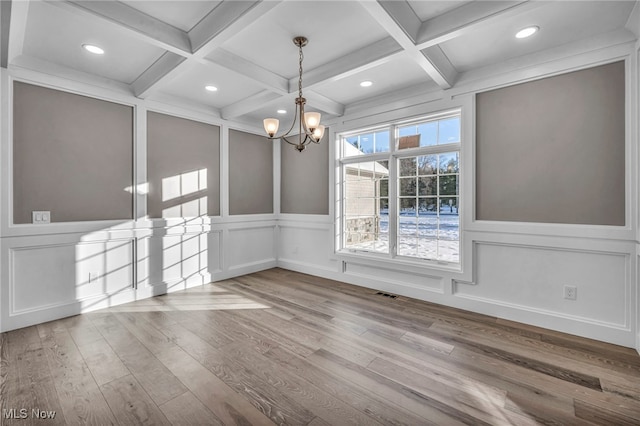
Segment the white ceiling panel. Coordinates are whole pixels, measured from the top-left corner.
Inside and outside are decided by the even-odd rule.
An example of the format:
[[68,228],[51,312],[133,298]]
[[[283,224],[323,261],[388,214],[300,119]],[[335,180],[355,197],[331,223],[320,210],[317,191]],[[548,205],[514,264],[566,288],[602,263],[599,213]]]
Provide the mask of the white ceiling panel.
[[[98,18],[82,14],[76,14],[46,2],[30,2],[23,49],[23,54],[67,67],[79,71],[100,76],[120,82],[130,84],[146,69],[163,54],[163,50],[140,41],[128,33],[118,31],[117,27]],[[106,50],[104,55],[93,55],[82,48],[83,43],[94,44]]]
[[[557,46],[581,39],[608,32],[624,26],[635,3],[628,1],[564,1],[562,2],[546,2],[541,6],[526,13],[498,21],[494,24],[443,43],[441,47],[455,68],[460,72],[467,71]],[[518,30],[533,25],[540,26],[540,31],[531,37],[524,39],[516,39],[515,34]]]
[[[160,91],[167,94],[184,98],[201,104],[220,108],[232,104],[257,93],[265,89],[250,80],[223,67],[212,64],[195,64],[165,85]],[[204,89],[206,85],[211,85],[217,87],[219,91],[211,92]]]
[[370,16],[357,1],[284,1],[253,24],[237,34],[222,47],[243,58],[285,78],[294,78],[298,71],[298,49],[291,40],[296,36],[306,36],[309,40],[309,44],[303,48],[304,58],[304,69],[309,70],[335,59],[346,55],[384,38],[388,35]]
[[159,0],[127,0],[122,2],[150,16],[166,23],[186,32],[190,31],[199,21],[217,6],[219,5],[220,1],[204,1],[200,0],[196,1],[188,0],[175,1]]
[[410,0],[408,3],[419,18],[423,22],[449,11],[471,2],[468,0],[431,0],[427,1],[423,0]]
[[[436,85],[428,76],[425,71],[410,58],[404,55],[400,55],[392,60],[377,66],[334,82],[315,86],[313,90],[327,97],[343,104],[349,104],[386,93],[390,93],[401,88],[422,84],[432,85],[436,89]],[[361,87],[360,83],[365,80],[374,83],[369,87]]]

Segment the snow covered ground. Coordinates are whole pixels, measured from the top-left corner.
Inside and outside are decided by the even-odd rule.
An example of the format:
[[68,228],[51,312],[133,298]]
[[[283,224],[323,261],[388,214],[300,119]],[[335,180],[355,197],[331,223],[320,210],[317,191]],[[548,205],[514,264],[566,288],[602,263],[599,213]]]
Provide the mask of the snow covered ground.
[[[459,263],[459,214],[441,213],[439,217],[434,213],[428,213],[417,215],[401,215],[399,220],[397,255]],[[378,240],[349,245],[347,248],[389,253],[389,216],[383,213],[380,217],[380,234]],[[435,238],[440,237],[440,242]]]

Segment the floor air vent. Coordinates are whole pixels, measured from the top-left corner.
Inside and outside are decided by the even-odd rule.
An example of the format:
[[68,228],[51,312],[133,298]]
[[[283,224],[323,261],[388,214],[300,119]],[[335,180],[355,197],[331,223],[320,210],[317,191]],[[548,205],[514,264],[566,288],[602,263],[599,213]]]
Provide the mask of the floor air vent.
[[379,295],[390,298],[395,299],[399,296],[391,294],[390,294],[382,292],[377,292],[376,295]]

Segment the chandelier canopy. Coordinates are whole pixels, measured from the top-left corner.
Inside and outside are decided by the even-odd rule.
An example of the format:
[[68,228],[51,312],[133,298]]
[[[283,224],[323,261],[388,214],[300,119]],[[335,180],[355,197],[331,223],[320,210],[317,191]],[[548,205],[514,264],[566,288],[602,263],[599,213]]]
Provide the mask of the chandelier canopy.
[[[275,136],[279,126],[279,120],[274,118],[268,118],[263,121],[265,130],[269,139],[281,139],[295,147],[301,153],[309,143],[319,143],[323,136],[325,127],[320,124],[321,114],[317,112],[305,112],[304,109],[306,101],[302,94],[303,54],[302,49],[308,42],[307,37],[298,36],[293,39],[293,43],[299,48],[299,67],[298,96],[295,100],[295,111],[294,120],[289,130],[280,136]],[[298,138],[293,138],[296,134]]]

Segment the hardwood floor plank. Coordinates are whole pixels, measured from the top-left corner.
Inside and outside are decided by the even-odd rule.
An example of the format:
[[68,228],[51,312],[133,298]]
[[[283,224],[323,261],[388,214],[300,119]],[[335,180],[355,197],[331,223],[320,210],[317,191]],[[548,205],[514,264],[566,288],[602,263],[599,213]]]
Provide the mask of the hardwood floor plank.
[[77,346],[87,345],[97,340],[103,339],[101,335],[91,322],[88,316],[78,315],[66,318],[60,320],[60,324],[65,327],[73,339]]
[[172,400],[167,402],[159,407],[172,425],[181,426],[206,425],[217,426],[222,426],[225,424],[218,418],[190,392],[186,393],[177,397]]
[[[531,397],[535,399],[535,395],[545,396],[550,401],[563,399],[568,397],[582,400],[592,405],[604,408],[614,407],[616,411],[625,416],[633,418],[640,418],[640,405],[635,400],[622,397],[618,395],[609,394],[585,387],[544,374],[532,374],[531,370],[522,367],[515,364],[494,359],[490,356],[467,350],[463,348],[457,348],[449,355],[466,370],[468,374],[479,374],[480,379],[488,382],[496,378],[501,382],[516,388],[519,393],[524,391]],[[529,392],[530,387],[533,393]]]
[[461,385],[456,381],[442,380],[435,381],[427,374],[421,374],[380,358],[373,361],[367,369],[371,371],[418,392],[436,402],[437,406],[448,406],[475,419],[478,423],[495,424],[507,422],[521,425],[535,422],[528,422],[526,417],[522,417],[515,413],[504,409],[506,393],[497,389],[492,389],[488,386],[478,387]]
[[92,321],[126,367],[134,376],[158,406],[182,394],[187,390],[181,382],[172,374],[166,368],[150,351],[111,314],[104,316],[92,316]]
[[107,342],[101,336],[99,340],[94,340],[88,343],[77,346],[97,384],[100,386],[111,381],[125,376],[131,374]]
[[81,354],[70,335],[64,327],[58,328],[59,323],[54,322],[37,325],[38,331],[41,337],[46,356],[65,419],[66,424],[73,425],[108,425],[117,423],[111,411]]
[[329,319],[329,317],[305,306],[297,303],[291,302],[280,297],[271,295],[268,291],[262,291],[254,287],[248,286],[240,282],[233,281],[228,286],[234,290],[253,298],[256,298],[256,300],[271,306],[277,306],[282,310],[291,314],[295,315],[300,312],[306,313],[309,315],[314,315],[321,319]]
[[320,349],[307,358],[315,364],[326,370],[337,371],[346,379],[364,388],[370,389],[375,393],[401,407],[437,424],[488,424],[484,422],[478,422],[472,417],[452,407],[434,400],[420,393],[359,366],[324,350]]
[[[212,347],[192,333],[176,325],[174,328],[165,330],[165,332],[172,336],[180,347],[180,352],[187,353],[203,368],[210,372],[226,386],[222,389],[230,388],[234,390],[237,398],[245,398],[260,412],[277,424],[305,424],[309,422],[315,417],[312,413],[268,386],[264,381],[258,379],[251,366],[241,365],[235,362],[232,357]],[[171,362],[177,358],[182,358],[176,348],[170,352],[166,352],[158,356],[166,364],[171,363],[173,371],[181,367]],[[199,395],[192,389],[193,394]],[[244,411],[237,411],[244,415]],[[225,422],[224,417],[219,417]]]
[[51,424],[58,425],[66,425],[65,417],[49,367],[46,354],[35,326],[7,332],[2,334],[0,339],[3,343],[0,352],[0,376],[2,380],[2,386],[0,386],[0,405],[2,410],[18,410],[19,417],[24,413],[19,410],[26,410],[26,419],[16,418],[10,419],[5,416],[6,411],[1,411],[0,423],[8,425],[36,425],[43,421],[32,417],[32,409],[38,409],[55,412],[53,419],[46,420]]
[[576,417],[583,420],[589,421],[596,424],[604,424],[620,426],[637,426],[640,422],[640,418],[636,417],[630,417],[623,414],[607,408],[590,404],[584,401],[576,400],[575,403],[575,409]]
[[[506,350],[478,342],[479,339],[472,339],[452,336],[447,339],[456,346],[462,346],[466,349],[487,355],[493,358],[498,359],[518,365],[534,371],[554,377],[592,389],[602,391],[602,389],[599,378],[591,375],[560,366],[560,365],[538,360],[522,354],[526,353],[526,349],[518,350],[512,346],[508,346],[513,350]],[[457,336],[462,333],[456,332]]]
[[254,323],[254,327],[260,326],[269,330],[273,333],[287,338],[302,346],[315,350],[321,347],[322,335],[312,330],[300,326],[294,321],[287,321],[275,316],[271,315],[267,312],[259,310],[242,310],[227,314],[234,316],[238,316]]
[[101,386],[101,390],[111,409],[120,424],[140,424],[169,425],[169,422],[159,408],[142,388],[131,374],[114,380]]
[[216,416],[224,425],[270,425],[274,424],[265,413],[255,406],[247,399],[221,380],[209,370],[190,356],[184,349],[177,347],[169,351],[166,351],[160,355],[160,359],[166,367],[182,381],[200,402]]
[[415,414],[402,410],[401,408],[375,393],[369,388],[363,388],[349,380],[344,380],[343,376],[338,372],[323,370],[314,363],[282,348],[273,348],[263,355],[281,366],[293,372],[307,381],[330,394],[335,395],[355,408],[377,420],[380,424],[391,425],[401,425],[436,424]]
[[353,408],[331,395],[291,373],[286,369],[272,363],[267,358],[263,357],[259,349],[241,342],[229,346],[224,349],[239,362],[253,367],[253,371],[267,383],[278,389],[285,395],[308,409],[317,416],[332,424],[349,425],[366,425],[377,426],[381,425],[376,420]]
[[481,339],[485,342],[489,341],[494,345],[498,345],[507,349],[511,348],[531,354],[539,354],[548,357],[554,357],[554,363],[560,364],[564,363],[579,371],[599,376],[615,375],[622,377],[632,376],[640,379],[640,364],[630,363],[614,358],[609,358],[591,352],[569,347],[555,345],[542,339],[534,339],[514,333],[504,332],[493,327],[480,327],[473,329],[460,330],[460,328],[439,324],[430,329],[435,332],[443,331],[453,335],[477,341]]

